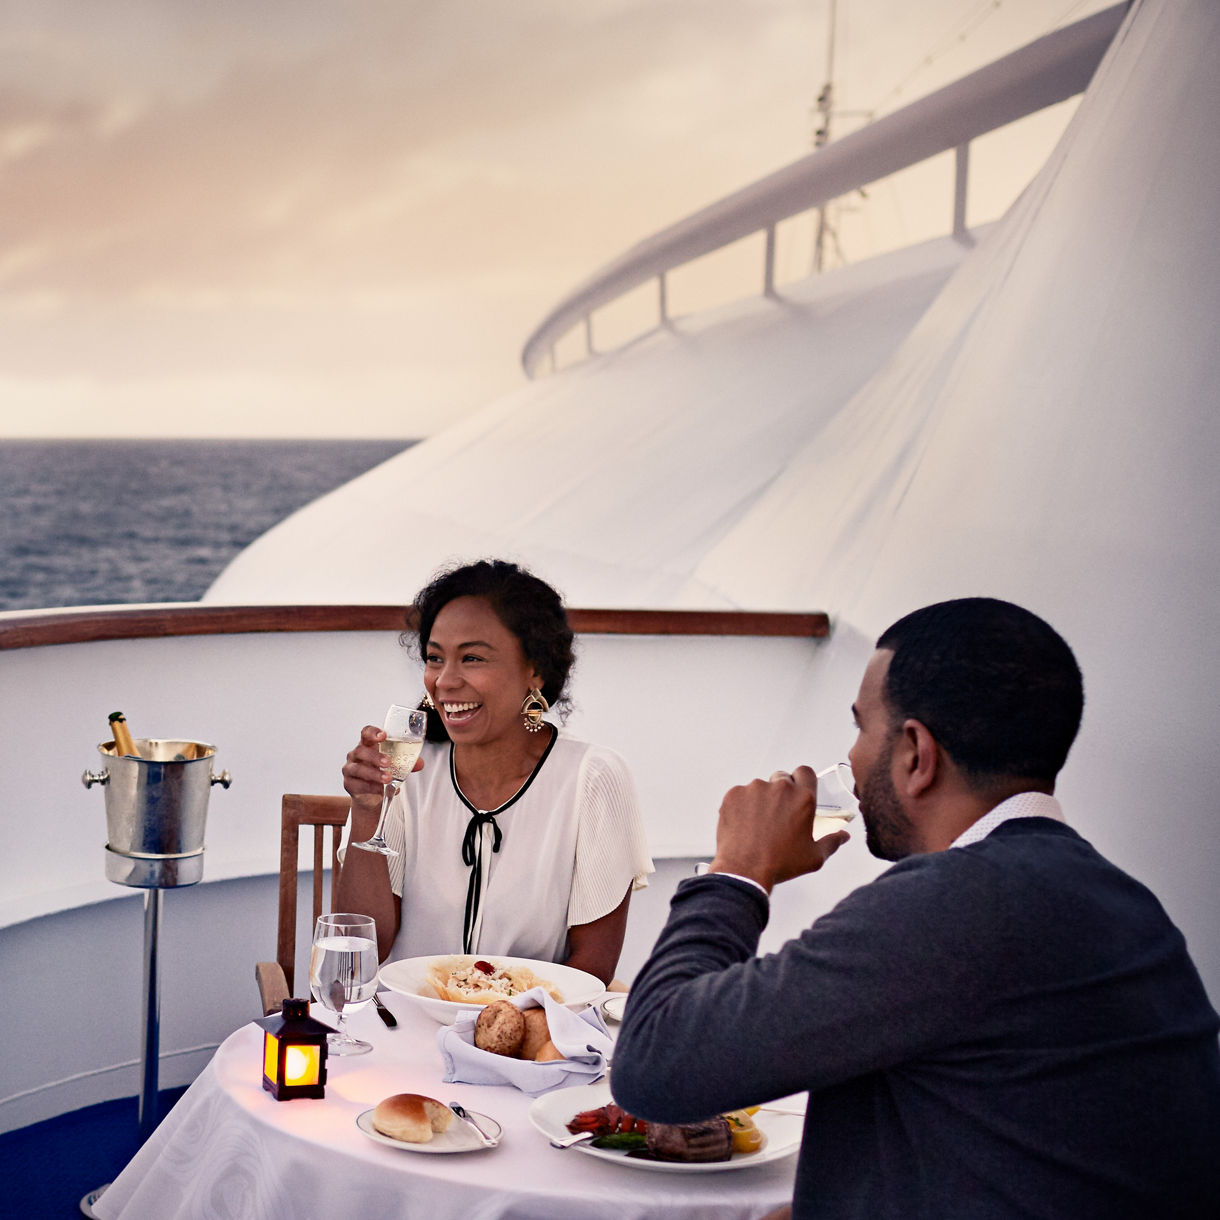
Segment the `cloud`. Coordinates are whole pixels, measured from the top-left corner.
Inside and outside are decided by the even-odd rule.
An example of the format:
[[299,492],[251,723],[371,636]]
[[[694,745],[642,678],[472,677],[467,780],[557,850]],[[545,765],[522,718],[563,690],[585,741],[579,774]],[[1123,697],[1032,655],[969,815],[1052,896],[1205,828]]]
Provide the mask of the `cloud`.
[[[424,367],[436,401],[458,413],[518,383],[517,351],[530,327],[558,295],[641,237],[805,152],[824,58],[825,4],[798,0],[282,0],[199,4],[192,0],[29,0],[0,16],[0,376],[26,378],[36,398],[39,379],[69,378],[54,401],[113,397],[108,378],[166,386],[166,379],[230,375],[268,386],[279,369],[289,399],[307,375],[319,395],[339,397],[368,368],[384,379],[386,404]],[[900,0],[867,0],[869,44],[907,65],[920,27]],[[447,399],[437,351],[454,365]],[[945,29],[945,0],[923,27]],[[859,76],[862,60],[846,45],[842,57]]]
[[[356,4],[342,24],[319,22],[319,6],[291,6],[294,19],[305,17],[292,46],[268,55],[267,40],[242,28],[203,22],[184,5],[162,13],[160,39],[147,37],[116,60],[125,70],[108,75],[98,67],[75,87],[53,71],[0,99],[0,148],[7,152],[0,188],[3,246],[22,256],[9,261],[0,283],[3,292],[51,291],[82,296],[134,295],[172,283],[241,295],[259,283],[319,292],[371,277],[375,282],[528,256],[560,202],[598,216],[598,192],[582,193],[582,180],[649,173],[653,145],[691,139],[699,105],[730,109],[724,81],[746,38],[763,39],[770,21],[792,21],[792,6],[778,3],[606,3],[569,6],[562,21],[554,3]],[[113,39],[88,28],[54,61],[102,60]],[[162,55],[184,55],[188,87],[165,72]],[[709,149],[687,147],[692,167],[717,160]],[[132,27],[149,15],[126,5]],[[203,44],[195,57],[184,44],[191,37]]]

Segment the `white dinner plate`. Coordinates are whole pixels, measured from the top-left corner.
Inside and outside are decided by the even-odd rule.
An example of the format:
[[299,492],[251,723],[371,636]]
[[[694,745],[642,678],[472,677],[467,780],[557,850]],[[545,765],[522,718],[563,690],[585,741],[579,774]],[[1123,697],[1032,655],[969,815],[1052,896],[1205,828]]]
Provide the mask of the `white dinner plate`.
[[[397,1149],[426,1154],[459,1153],[484,1150],[488,1147],[467,1124],[455,1116],[454,1121],[446,1131],[435,1133],[431,1141],[420,1143],[412,1143],[387,1136],[377,1130],[372,1123],[373,1110],[369,1109],[357,1116],[356,1123],[361,1132],[374,1141]],[[466,1110],[490,1138],[498,1140],[502,1133],[501,1125],[488,1116],[474,1111]]]
[[[728,1161],[695,1163],[658,1161],[629,1157],[625,1151],[594,1148],[587,1142],[573,1145],[565,1155],[574,1152],[644,1170],[686,1173],[702,1173],[739,1170],[771,1162],[791,1155],[799,1149],[803,1127],[803,1116],[760,1111],[754,1115],[754,1122],[766,1138],[763,1146],[756,1152],[748,1154],[734,1153]],[[579,1112],[600,1107],[612,1101],[608,1082],[604,1080],[593,1084],[570,1087],[542,1095],[533,1102],[528,1113],[535,1128],[549,1140],[570,1136],[566,1124]]]
[[[481,1005],[442,1000],[435,995],[428,979],[428,970],[433,962],[456,956],[451,954],[401,959],[382,966],[378,974],[383,986],[410,999],[425,1013],[441,1024],[452,1024],[462,1012],[477,1010]],[[561,964],[522,958],[487,955],[479,958],[495,966],[526,966],[541,980],[556,985],[563,997],[563,1004],[574,1011],[583,1009],[603,995],[606,990],[599,979],[587,973]]]

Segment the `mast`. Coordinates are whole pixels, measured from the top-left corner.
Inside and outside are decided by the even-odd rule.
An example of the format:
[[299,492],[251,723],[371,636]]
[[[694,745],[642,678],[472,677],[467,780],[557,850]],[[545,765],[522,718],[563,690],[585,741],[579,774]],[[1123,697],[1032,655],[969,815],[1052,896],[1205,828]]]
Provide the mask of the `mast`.
[[[827,52],[824,84],[816,100],[816,108],[820,121],[814,133],[813,147],[816,151],[829,142],[833,105],[835,45],[836,38],[837,0],[829,0]],[[813,260],[814,271],[819,273],[823,270],[825,245],[828,229],[828,201],[817,209],[817,222],[814,245]]]

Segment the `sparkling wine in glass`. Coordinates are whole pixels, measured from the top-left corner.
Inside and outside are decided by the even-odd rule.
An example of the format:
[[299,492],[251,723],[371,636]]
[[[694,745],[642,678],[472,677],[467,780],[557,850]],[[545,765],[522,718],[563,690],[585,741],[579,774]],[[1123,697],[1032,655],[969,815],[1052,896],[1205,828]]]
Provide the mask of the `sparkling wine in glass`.
[[390,758],[392,780],[385,786],[379,820],[373,836],[367,840],[351,844],[351,846],[395,857],[399,853],[387,844],[383,834],[386,816],[390,803],[401,784],[411,772],[422,749],[426,727],[426,712],[420,709],[391,704],[382,725],[387,738],[378,745],[379,751]]
[[838,763],[816,773],[817,783],[817,793],[813,832],[815,840],[831,832],[845,828],[848,823],[856,817],[858,810],[853,772],[848,763]]
[[315,928],[310,959],[310,984],[313,998],[338,1016],[337,1030],[326,1038],[331,1055],[354,1055],[369,1052],[372,1046],[351,1036],[345,1024],[347,1012],[370,1003],[376,991],[378,976],[378,955],[375,923],[370,917],[357,914],[337,913],[318,917]]

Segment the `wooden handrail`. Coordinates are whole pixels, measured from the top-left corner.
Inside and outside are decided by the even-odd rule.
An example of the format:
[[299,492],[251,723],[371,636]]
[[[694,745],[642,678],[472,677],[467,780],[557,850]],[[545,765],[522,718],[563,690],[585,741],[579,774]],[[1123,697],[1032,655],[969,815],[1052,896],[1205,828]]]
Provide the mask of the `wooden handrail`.
[[[195,635],[241,634],[267,632],[404,631],[414,619],[414,608],[370,605],[211,606],[188,602],[128,608],[94,608],[0,613],[0,651],[72,643]],[[567,614],[576,634],[745,636],[823,638],[829,635],[829,618],[822,612],[804,613],[720,610],[572,609]]]

